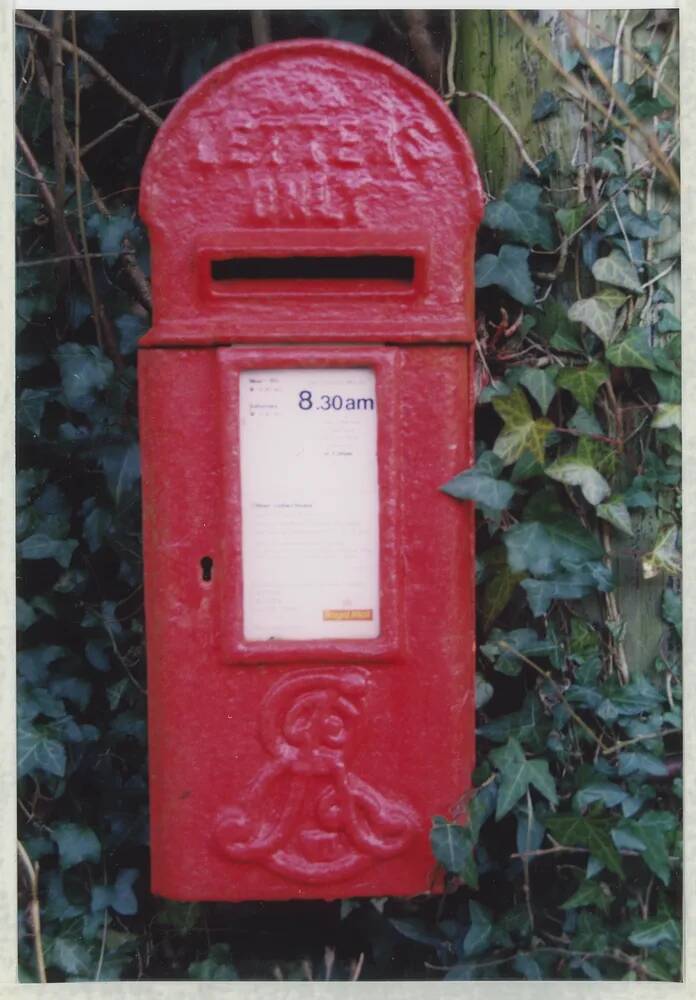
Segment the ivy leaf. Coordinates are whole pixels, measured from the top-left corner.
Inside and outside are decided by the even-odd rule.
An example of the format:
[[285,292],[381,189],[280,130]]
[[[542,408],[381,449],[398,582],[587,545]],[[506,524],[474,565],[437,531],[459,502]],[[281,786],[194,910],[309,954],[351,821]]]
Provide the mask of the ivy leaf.
[[593,276],[599,281],[632,291],[641,292],[641,284],[636,268],[621,250],[613,249],[609,255],[596,261],[592,267]]
[[515,487],[506,481],[495,478],[504,467],[500,458],[492,452],[485,452],[479,458],[474,467],[463,472],[454,477],[440,489],[445,493],[458,499],[467,499],[495,510],[501,510],[507,507],[516,491]]
[[596,509],[597,515],[607,521],[619,530],[630,536],[633,536],[633,531],[630,514],[624,502],[619,497],[612,497],[608,502],[599,504]]
[[606,592],[612,588],[611,571],[600,563],[584,565],[550,579],[525,579],[521,584],[527,595],[529,606],[536,617],[546,614],[552,600],[576,600],[587,596],[594,588]]
[[564,368],[557,375],[557,385],[570,391],[580,405],[588,411],[592,410],[599,387],[607,380],[609,374],[605,366],[598,362],[594,362],[583,368]]
[[652,427],[658,429],[666,429],[671,427],[675,427],[681,430],[681,405],[677,403],[659,403],[656,408],[656,411],[651,422]]
[[513,572],[506,563],[496,568],[492,577],[485,585],[481,597],[480,608],[482,616],[482,624],[484,632],[488,631],[493,623],[507,606],[517,585],[525,576],[525,572]]
[[90,951],[82,941],[60,936],[54,939],[50,950],[49,964],[59,968],[69,975],[75,975],[82,976],[93,970],[93,961]]
[[642,751],[625,751],[617,754],[618,774],[624,777],[635,775],[649,775],[659,777],[666,776],[668,772],[667,766],[660,758]]
[[543,338],[560,350],[583,353],[584,349],[578,335],[577,326],[570,320],[564,307],[556,300],[548,299],[539,310],[536,329]]
[[606,352],[607,360],[617,367],[635,367],[655,371],[656,367],[651,356],[652,349],[649,340],[649,331],[645,328],[632,328],[622,340],[609,346]]
[[598,295],[592,298],[578,300],[568,309],[568,316],[572,321],[582,323],[596,335],[606,345],[610,344],[614,337],[616,321],[616,310]]
[[48,674],[48,665],[68,655],[65,647],[52,645],[41,645],[28,650],[21,651],[18,656],[18,666],[20,675],[26,680],[35,685],[41,685],[46,681]]
[[91,911],[95,913],[110,907],[123,916],[134,915],[138,910],[138,903],[132,887],[139,873],[136,869],[122,869],[118,874],[113,886],[95,885],[92,890]]
[[543,794],[552,805],[556,805],[558,801],[554,779],[550,774],[548,762],[544,760],[528,760],[519,742],[511,737],[503,747],[491,751],[490,757],[500,774],[500,784],[495,817],[497,821],[507,814],[526,793],[531,784]]
[[101,855],[101,844],[94,831],[87,827],[72,823],[61,823],[53,826],[51,832],[51,836],[58,846],[61,870],[85,861],[99,862]]
[[107,384],[113,376],[114,366],[98,347],[69,342],[61,345],[54,354],[60,370],[62,389],[68,406],[80,412],[88,413],[96,401],[97,395]]
[[652,552],[644,556],[642,560],[643,575],[645,579],[652,579],[661,572],[677,577],[681,571],[681,557],[677,547],[678,531],[677,527],[668,525],[661,529]]
[[475,271],[476,278],[475,282],[477,289],[495,284],[502,288],[523,305],[532,305],[534,301],[534,289],[528,265],[529,250],[516,246],[506,244],[501,247],[498,255],[486,254],[477,260]]
[[119,347],[121,354],[125,356],[133,353],[136,349],[140,338],[146,331],[148,327],[147,321],[141,316],[130,313],[125,313],[115,319],[115,325],[119,332]]
[[459,824],[449,822],[441,816],[435,816],[430,835],[431,848],[436,859],[444,868],[448,872],[456,874],[468,885],[473,888],[478,888],[478,877],[473,855],[473,833],[471,826],[465,827]]
[[573,416],[568,423],[569,428],[577,431],[583,435],[602,435],[603,429],[593,413],[588,412],[584,407],[578,406]]
[[117,507],[123,498],[128,495],[140,477],[140,455],[138,443],[133,442],[125,444],[111,445],[101,448],[99,454],[99,462],[104,472],[110,492]]
[[16,613],[17,628],[21,631],[25,631],[33,625],[37,620],[37,616],[32,606],[25,601],[20,597],[17,598]]
[[663,307],[657,327],[659,333],[681,332],[681,321],[673,312]]
[[652,371],[650,377],[659,395],[661,403],[677,404],[681,402],[681,376],[663,371]]
[[490,941],[493,929],[493,924],[489,913],[483,906],[470,899],[469,904],[469,911],[471,923],[462,943],[464,957],[471,957],[485,951]]
[[513,651],[524,654],[529,657],[547,657],[553,652],[554,644],[547,639],[540,638],[532,628],[524,628],[505,631],[497,628],[493,630],[486,643],[480,645],[480,652],[495,664],[496,670],[515,676],[520,672],[522,661]]
[[667,915],[646,920],[643,920],[629,936],[629,941],[637,947],[646,948],[651,948],[666,944],[680,946],[682,938],[680,923]]
[[539,95],[532,109],[532,121],[537,122],[543,120],[548,117],[557,112],[560,106],[558,101],[554,94],[550,91],[542,91]]
[[671,875],[666,836],[674,831],[677,825],[677,820],[674,815],[661,811],[652,810],[645,813],[638,819],[627,824],[628,828],[638,836],[646,847],[641,853],[642,859],[654,874],[667,886]]
[[614,897],[610,891],[598,883],[593,881],[586,881],[579,888],[570,898],[560,905],[560,909],[567,910],[588,906],[595,907],[606,913]]
[[66,677],[60,677],[51,682],[50,689],[50,694],[57,698],[66,698],[76,704],[81,710],[85,709],[90,700],[92,689],[91,685],[86,681],[74,676],[68,676]]
[[666,588],[663,593],[661,612],[664,620],[673,626],[681,639],[682,633],[682,598],[676,591],[670,588]]
[[30,536],[19,543],[18,552],[21,557],[28,560],[54,559],[66,570],[72,559],[73,552],[78,545],[78,541],[73,539],[54,539],[45,534],[37,533]]
[[587,502],[595,506],[602,502],[611,492],[609,485],[603,476],[591,465],[580,460],[576,454],[562,457],[546,467],[545,472],[550,478],[567,485],[579,486]]
[[523,243],[530,247],[538,246],[550,251],[554,245],[553,234],[547,214],[539,206],[542,189],[534,184],[522,182],[511,185],[505,192],[502,200],[487,203],[483,223],[490,228],[499,230],[512,240]]
[[555,216],[561,228],[566,236],[570,236],[578,230],[584,221],[587,213],[587,202],[584,202],[579,205],[567,208],[556,209]]
[[65,775],[67,759],[64,745],[50,735],[48,729],[36,727],[29,723],[20,723],[18,730],[17,765],[20,778],[36,769],[61,778]]
[[47,402],[55,396],[54,390],[29,388],[22,391],[19,395],[17,402],[17,421],[19,425],[25,428],[32,434],[39,437],[41,428],[41,422]]
[[577,520],[568,515],[560,515],[544,523],[536,521],[525,522],[506,531],[502,538],[507,550],[509,567],[516,572],[529,572],[536,576],[548,576],[562,569],[564,564],[580,565],[603,557],[603,550],[596,537],[585,529]]
[[546,368],[537,368],[524,366],[519,377],[519,383],[525,387],[539,405],[542,413],[546,415],[551,402],[555,396],[556,390],[555,382],[556,370],[550,370]]
[[597,817],[549,816],[546,822],[551,833],[558,842],[566,846],[584,847],[608,869],[623,878],[623,872],[620,856],[610,837],[611,821]]
[[592,160],[592,166],[603,173],[610,176],[617,176],[623,174],[623,166],[617,153],[612,150],[607,149],[594,156]]
[[600,802],[609,807],[619,805],[628,798],[628,793],[618,786],[606,781],[591,781],[576,792],[573,798],[573,807],[581,812],[594,802]]
[[223,942],[212,945],[206,958],[200,961],[190,963],[188,967],[188,979],[199,981],[239,981],[239,976],[232,961],[232,954],[229,944]]
[[498,397],[492,401],[494,408],[504,422],[504,427],[494,443],[493,452],[503,460],[504,465],[512,464],[526,450],[530,451],[534,458],[542,464],[544,460],[546,439],[553,428],[552,422],[546,418],[534,419],[529,402],[521,389],[517,386],[509,395]]

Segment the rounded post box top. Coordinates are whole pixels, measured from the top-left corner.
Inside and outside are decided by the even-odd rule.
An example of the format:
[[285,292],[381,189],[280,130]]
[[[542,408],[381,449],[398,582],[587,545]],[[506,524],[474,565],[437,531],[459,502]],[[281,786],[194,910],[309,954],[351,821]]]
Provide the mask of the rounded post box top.
[[185,94],[160,128],[147,158],[141,181],[140,212],[151,234],[154,325],[142,345],[278,340],[472,340],[474,234],[484,211],[482,189],[468,139],[443,101],[422,81],[387,58],[360,46],[328,40],[301,40],[260,46],[214,68]]

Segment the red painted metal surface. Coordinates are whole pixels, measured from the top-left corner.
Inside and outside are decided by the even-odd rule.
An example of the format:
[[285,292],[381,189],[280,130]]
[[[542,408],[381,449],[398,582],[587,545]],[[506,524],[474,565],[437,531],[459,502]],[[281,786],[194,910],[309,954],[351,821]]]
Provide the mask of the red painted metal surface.
[[[224,900],[406,895],[439,890],[428,838],[432,815],[449,813],[469,786],[474,757],[473,511],[438,491],[441,484],[472,461],[473,250],[483,202],[476,168],[466,139],[447,109],[426,86],[393,63],[364,49],[335,42],[302,41],[262,47],[219,66],[186,94],[153,143],[143,176],[141,210],[152,235],[154,325],[143,341],[139,361],[148,668],[152,891],[173,899]],[[239,443],[239,374],[247,369],[371,368],[375,371],[379,497],[380,635],[375,639],[249,641],[243,636]],[[249,277],[248,265],[306,257],[369,258],[357,276],[318,275],[301,260],[299,278],[270,268],[264,277]],[[379,271],[373,279],[365,270],[383,257],[412,259],[414,270]],[[209,581],[200,570],[205,557],[213,562]],[[232,260],[234,278],[216,263]]]

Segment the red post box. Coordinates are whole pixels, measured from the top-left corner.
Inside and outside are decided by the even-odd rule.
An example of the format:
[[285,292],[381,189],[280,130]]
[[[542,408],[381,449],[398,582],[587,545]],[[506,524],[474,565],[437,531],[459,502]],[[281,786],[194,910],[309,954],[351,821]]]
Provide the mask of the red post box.
[[152,890],[175,900],[225,900],[407,895],[436,890],[429,834],[433,814],[447,814],[469,786],[474,754],[473,512],[437,489],[472,460],[473,252],[483,200],[468,140],[447,108],[423,82],[376,53],[344,43],[305,40],[260,47],[216,67],[183,97],[154,140],[142,178],[141,211],[151,233],[154,322],[139,352],[148,669]]

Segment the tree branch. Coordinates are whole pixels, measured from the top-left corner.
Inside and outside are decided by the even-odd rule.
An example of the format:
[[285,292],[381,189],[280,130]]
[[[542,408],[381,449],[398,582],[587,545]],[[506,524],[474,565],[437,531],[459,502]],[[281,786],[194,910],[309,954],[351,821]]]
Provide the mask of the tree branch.
[[493,100],[487,95],[478,91],[460,91],[456,90],[444,98],[450,101],[454,96],[465,99],[475,98],[484,102],[487,106],[498,118],[511,136],[522,158],[527,165],[537,177],[541,177],[541,172],[527,152],[522,139],[510,120]]
[[[50,94],[53,154],[55,175],[54,196],[55,208],[53,216],[53,223],[56,252],[59,257],[66,257],[68,248],[67,232],[64,212],[65,204],[66,161],[64,110],[63,66],[62,55],[63,25],[63,11],[53,11],[50,34],[51,78]],[[69,263],[60,263],[57,268],[57,279],[59,290],[67,284],[69,273]]]
[[433,41],[432,36],[428,28],[428,12],[424,10],[417,10],[409,9],[404,11],[404,16],[407,26],[409,42],[414,53],[429,84],[435,89],[439,89],[441,68],[441,56]]
[[[75,51],[77,55],[102,81],[106,83],[156,128],[159,128],[163,120],[156,114],[135,95],[129,91],[104,68],[95,58],[75,44],[63,38],[62,43],[63,50],[70,52]],[[51,30],[27,13],[22,11],[16,11],[17,22],[22,26],[36,32],[50,39]]]

